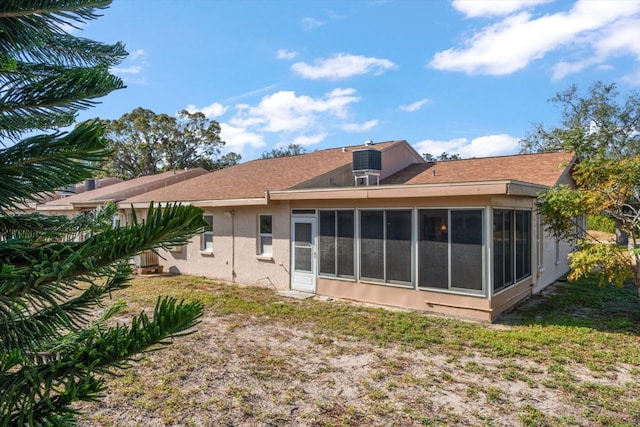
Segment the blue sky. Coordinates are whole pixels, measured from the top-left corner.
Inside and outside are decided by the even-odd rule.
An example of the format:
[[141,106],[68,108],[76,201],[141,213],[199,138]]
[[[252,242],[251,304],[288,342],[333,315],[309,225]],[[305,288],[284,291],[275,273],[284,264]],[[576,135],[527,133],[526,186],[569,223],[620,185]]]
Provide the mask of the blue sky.
[[128,88],[109,94],[98,106],[78,115],[80,120],[95,117],[115,119],[139,106],[160,113],[174,114],[180,110],[200,111],[221,124],[225,150],[240,153],[243,161],[253,159],[272,148],[297,143],[310,150],[405,138],[419,153],[457,153],[466,158],[517,153],[518,142],[537,121],[549,125],[557,123],[561,112],[547,99],[574,84],[585,91],[594,81],[616,82],[622,94],[640,87],[640,1],[624,0],[551,1],[547,0],[312,1],[115,0],[102,18],[88,23],[78,35],[105,42],[123,41],[131,55],[112,71],[126,82]]

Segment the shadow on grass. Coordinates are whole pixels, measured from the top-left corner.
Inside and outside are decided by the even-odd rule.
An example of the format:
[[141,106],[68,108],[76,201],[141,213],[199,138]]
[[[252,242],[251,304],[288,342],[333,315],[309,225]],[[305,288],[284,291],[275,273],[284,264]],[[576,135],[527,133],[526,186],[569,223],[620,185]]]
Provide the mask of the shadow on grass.
[[640,304],[636,288],[632,284],[621,288],[610,285],[606,286],[599,286],[596,279],[590,278],[576,281],[558,282],[550,286],[540,293],[529,298],[510,312],[503,315],[495,322],[512,325],[549,325],[592,328],[600,331],[625,333],[635,335],[640,335]]

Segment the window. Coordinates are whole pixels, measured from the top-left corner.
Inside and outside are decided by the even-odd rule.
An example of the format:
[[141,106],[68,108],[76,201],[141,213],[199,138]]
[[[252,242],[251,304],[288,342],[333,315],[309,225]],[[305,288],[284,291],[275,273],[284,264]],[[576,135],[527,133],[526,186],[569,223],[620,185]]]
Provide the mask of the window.
[[203,215],[203,219],[207,224],[201,236],[201,251],[208,252],[213,252],[213,215]]
[[531,275],[531,211],[519,210],[493,209],[493,252],[494,292],[504,289]]
[[483,264],[482,260],[483,252],[483,213],[482,209],[466,210],[432,209],[420,209],[418,213],[418,287],[423,288],[456,289],[481,291],[483,287]]
[[380,281],[387,283],[408,284],[412,283],[412,210],[361,210],[360,215],[360,275],[362,279]]
[[450,213],[451,222],[450,239],[450,245],[451,253],[450,262],[451,268],[450,287],[455,288],[481,291],[483,282],[483,264],[482,260],[483,246],[482,229],[483,231],[482,210],[452,210]]
[[319,211],[319,252],[320,256],[319,265],[319,275],[348,278],[355,278],[354,265],[355,259],[354,252],[355,248],[354,239],[354,227],[355,216],[353,210]]
[[273,252],[272,247],[272,214],[259,214],[259,224],[258,247],[259,255],[267,256],[271,256]]

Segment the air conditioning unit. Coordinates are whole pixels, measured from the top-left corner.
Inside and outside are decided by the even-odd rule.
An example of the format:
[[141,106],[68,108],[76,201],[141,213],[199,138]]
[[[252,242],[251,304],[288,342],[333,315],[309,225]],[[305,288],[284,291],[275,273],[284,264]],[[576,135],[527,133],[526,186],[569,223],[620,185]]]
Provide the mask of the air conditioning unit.
[[382,154],[380,151],[372,149],[364,149],[362,150],[357,150],[352,152],[352,169],[355,180],[355,185],[370,185],[374,183],[377,185],[379,184],[379,178],[382,168]]
[[382,169],[382,161],[381,152],[377,150],[373,149],[365,149],[353,151],[352,155],[352,159],[353,172],[358,172],[375,171],[380,172]]

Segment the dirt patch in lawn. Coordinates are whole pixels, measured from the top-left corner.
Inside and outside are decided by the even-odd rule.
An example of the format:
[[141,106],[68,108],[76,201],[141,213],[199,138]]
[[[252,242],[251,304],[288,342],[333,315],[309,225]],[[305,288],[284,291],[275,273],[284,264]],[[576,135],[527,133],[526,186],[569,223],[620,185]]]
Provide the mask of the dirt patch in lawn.
[[[207,313],[195,334],[178,340],[171,346],[148,355],[122,376],[108,379],[110,390],[100,402],[82,405],[81,426],[321,426],[456,425],[467,426],[488,425],[497,426],[592,425],[594,419],[601,419],[605,425],[614,420],[632,425],[640,420],[638,406],[624,416],[620,413],[629,410],[626,402],[638,400],[639,371],[631,364],[618,364],[613,372],[593,372],[581,365],[540,363],[530,358],[493,358],[472,350],[458,349],[448,352],[409,348],[398,345],[376,345],[364,341],[315,332],[311,325],[289,325],[273,319],[234,314],[223,316]],[[612,393],[611,402],[590,403],[589,391]],[[585,399],[580,403],[571,387],[584,387]]]

